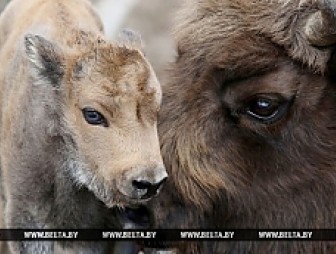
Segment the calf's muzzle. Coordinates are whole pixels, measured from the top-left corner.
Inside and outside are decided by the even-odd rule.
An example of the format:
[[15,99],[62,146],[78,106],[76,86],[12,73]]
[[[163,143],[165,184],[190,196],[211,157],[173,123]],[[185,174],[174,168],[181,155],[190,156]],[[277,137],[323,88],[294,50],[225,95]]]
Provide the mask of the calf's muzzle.
[[139,198],[144,199],[149,198],[157,194],[159,189],[164,182],[166,181],[167,177],[165,177],[163,178],[157,182],[152,182],[145,180],[142,179],[138,180],[133,180],[132,183],[133,187],[141,193],[141,192],[145,192],[147,193]]
[[122,181],[119,185],[119,191],[123,194],[129,198],[141,201],[142,200],[146,200],[151,198],[157,194],[166,180],[168,176],[165,167],[162,165],[156,165],[158,166],[139,168],[139,167],[129,170],[125,173]]

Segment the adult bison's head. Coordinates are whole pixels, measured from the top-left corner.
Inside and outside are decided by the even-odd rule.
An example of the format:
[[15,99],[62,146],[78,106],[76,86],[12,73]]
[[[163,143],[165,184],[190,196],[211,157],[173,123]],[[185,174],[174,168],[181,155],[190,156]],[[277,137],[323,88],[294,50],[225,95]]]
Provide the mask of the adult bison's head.
[[108,206],[121,205],[144,202],[154,196],[167,177],[166,171],[162,161],[157,132],[157,114],[161,101],[161,89],[156,77],[150,65],[131,40],[120,45],[107,42],[93,35],[74,31],[74,40],[68,43],[69,47],[65,48],[54,44],[42,37],[28,34],[25,38],[26,52],[31,63],[30,68],[35,83],[48,83],[54,87],[54,91],[58,99],[55,112],[55,117],[59,117],[60,127],[60,134],[64,140],[65,166],[76,182],[80,185],[84,185]]
[[[244,214],[240,219],[241,227],[261,225],[265,226],[275,226],[275,219],[256,219],[268,213],[271,218],[284,218],[285,210],[290,208],[305,207],[306,200],[314,200],[313,207],[325,207],[326,201],[323,193],[328,193],[336,184],[336,82],[333,76],[334,61],[333,57],[336,25],[334,1],[295,1],[194,0],[188,1],[182,11],[176,32],[178,56],[172,67],[170,83],[164,86],[163,106],[160,114],[159,129],[164,160],[172,177],[169,182],[174,187],[166,189],[170,196],[175,196],[176,206],[191,205],[199,217],[191,216],[188,223],[188,213],[193,213],[192,209],[187,210],[187,215],[174,226],[199,227],[197,220],[207,221],[202,225],[230,225],[230,218]],[[296,226],[297,216],[288,216],[288,220],[277,226]],[[310,221],[323,224],[323,219],[318,222],[315,218]],[[168,221],[165,226],[174,224]]]

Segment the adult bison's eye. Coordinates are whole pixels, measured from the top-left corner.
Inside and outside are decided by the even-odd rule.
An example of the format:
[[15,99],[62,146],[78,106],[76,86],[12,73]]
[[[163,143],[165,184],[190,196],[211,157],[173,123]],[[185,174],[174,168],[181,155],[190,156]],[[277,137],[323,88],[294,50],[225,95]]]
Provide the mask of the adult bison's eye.
[[271,95],[257,95],[251,98],[244,102],[244,107],[240,112],[250,117],[255,120],[268,124],[272,123],[282,118],[286,113],[291,101],[277,95],[269,94]]
[[106,127],[107,127],[107,122],[103,115],[94,109],[92,108],[84,108],[82,111],[85,119],[89,124],[96,125],[102,125]]

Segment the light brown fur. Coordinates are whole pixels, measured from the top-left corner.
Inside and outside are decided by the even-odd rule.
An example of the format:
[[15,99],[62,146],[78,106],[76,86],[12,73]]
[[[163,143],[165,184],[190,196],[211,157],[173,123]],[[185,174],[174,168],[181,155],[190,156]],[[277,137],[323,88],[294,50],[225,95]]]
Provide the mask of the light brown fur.
[[[156,127],[156,116],[161,102],[161,89],[152,68],[139,49],[138,41],[132,38],[124,43],[113,43],[105,41],[100,20],[87,0],[16,0],[11,2],[0,18],[0,59],[2,63],[0,71],[0,102],[1,106],[0,117],[1,130],[0,157],[6,207],[5,211],[6,227],[17,228],[102,228],[119,224],[108,208],[131,205],[146,202],[151,196],[142,198],[132,182],[140,180],[155,184],[166,178],[166,173],[162,163]],[[15,253],[53,253],[53,244],[49,242],[11,243],[11,250]],[[109,248],[108,243],[69,243],[64,246],[83,253],[106,253]],[[90,124],[83,115],[86,108],[92,108],[105,117],[101,124]]]

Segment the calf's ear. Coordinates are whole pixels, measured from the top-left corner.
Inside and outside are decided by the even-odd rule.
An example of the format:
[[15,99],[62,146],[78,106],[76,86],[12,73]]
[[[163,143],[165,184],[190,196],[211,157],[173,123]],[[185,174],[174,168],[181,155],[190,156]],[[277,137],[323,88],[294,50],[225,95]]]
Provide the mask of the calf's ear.
[[64,73],[64,59],[61,52],[59,48],[46,39],[40,36],[36,35],[29,34],[24,37],[25,51],[28,59],[32,65],[32,74],[38,79],[42,79],[50,82],[55,87],[59,86],[60,82],[63,77]]
[[137,48],[143,52],[144,52],[144,44],[142,40],[141,35],[137,32],[130,29],[123,29],[119,35],[118,41],[121,43],[127,44]]

